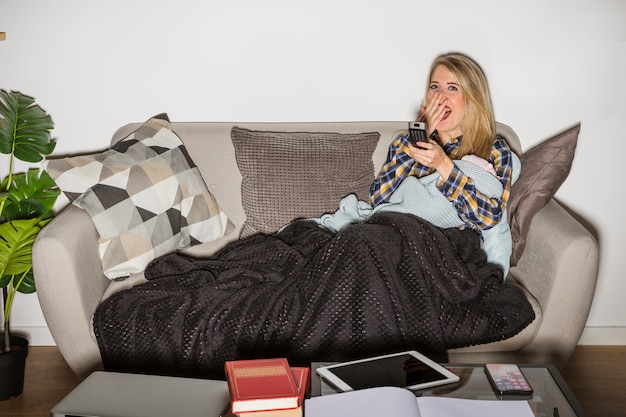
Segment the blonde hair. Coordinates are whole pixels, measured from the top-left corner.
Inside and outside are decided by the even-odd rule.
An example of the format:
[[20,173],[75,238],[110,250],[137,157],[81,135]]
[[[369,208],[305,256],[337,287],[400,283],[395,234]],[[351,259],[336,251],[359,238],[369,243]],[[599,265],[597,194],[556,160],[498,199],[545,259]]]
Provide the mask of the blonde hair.
[[[463,134],[463,139],[460,147],[454,158],[459,159],[466,155],[473,154],[488,160],[495,140],[495,120],[486,77],[478,64],[467,56],[459,53],[451,53],[438,56],[431,66],[427,82],[427,93],[434,71],[441,65],[445,66],[456,78],[461,88],[465,102],[465,113],[461,127]],[[424,117],[420,114],[417,120],[424,121]]]

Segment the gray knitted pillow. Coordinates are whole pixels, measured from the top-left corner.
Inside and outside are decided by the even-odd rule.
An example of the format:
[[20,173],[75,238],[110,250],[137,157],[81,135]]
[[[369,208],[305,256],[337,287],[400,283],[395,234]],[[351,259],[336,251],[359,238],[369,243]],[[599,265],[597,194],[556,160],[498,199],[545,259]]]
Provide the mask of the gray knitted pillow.
[[348,134],[317,132],[286,132],[254,131],[234,127],[230,133],[235,150],[237,163],[242,176],[242,199],[246,220],[242,227],[240,237],[244,238],[257,233],[270,234],[295,219],[317,217],[337,209],[341,198],[354,192],[360,199],[366,199],[375,176],[372,155],[380,137],[378,132]]

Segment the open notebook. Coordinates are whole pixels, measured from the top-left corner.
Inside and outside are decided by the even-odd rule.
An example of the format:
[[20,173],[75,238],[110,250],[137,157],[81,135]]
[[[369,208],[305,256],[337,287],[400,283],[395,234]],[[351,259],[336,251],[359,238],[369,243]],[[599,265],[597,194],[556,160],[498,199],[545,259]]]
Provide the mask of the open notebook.
[[305,411],[306,417],[331,417],[335,416],[348,417],[375,417],[389,415],[396,417],[486,417],[535,417],[527,401],[508,401],[460,399],[445,397],[415,397],[414,393],[404,388],[392,387],[378,387],[312,398],[305,401]]

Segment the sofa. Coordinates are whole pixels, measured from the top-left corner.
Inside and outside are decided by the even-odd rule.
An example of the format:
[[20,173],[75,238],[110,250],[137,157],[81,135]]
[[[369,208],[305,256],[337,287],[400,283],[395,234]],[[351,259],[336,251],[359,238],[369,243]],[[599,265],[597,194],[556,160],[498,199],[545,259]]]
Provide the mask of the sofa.
[[[579,126],[560,133],[523,153],[518,135],[508,126],[497,122],[497,131],[520,157],[522,164],[522,175],[512,190],[508,213],[513,243],[510,268],[506,280],[522,289],[535,313],[534,321],[516,335],[505,340],[449,350],[448,358],[451,363],[514,362],[565,364],[581,336],[593,298],[598,270],[598,244],[591,232],[552,197],[566,177],[572,162]],[[370,182],[384,162],[389,145],[396,132],[406,129],[408,122],[292,122],[286,123],[175,122],[170,125],[195,164],[222,216],[222,234],[205,241],[186,242],[181,251],[193,257],[208,257],[228,244],[258,232],[270,234],[291,218],[309,217],[333,210],[345,189],[336,189],[324,207],[311,207],[311,196],[287,195],[287,191],[278,190],[280,198],[256,193],[261,185],[255,182],[259,166],[272,161],[262,147],[253,149],[259,160],[244,168],[240,153],[246,148],[245,138],[239,140],[236,151],[233,138],[234,129],[244,129],[253,132],[281,132],[262,137],[275,145],[280,141],[277,152],[284,158],[293,153],[306,153],[305,160],[285,169],[302,174],[289,176],[282,172],[273,173],[262,187],[270,187],[277,182],[281,184],[302,177],[314,182],[326,172],[344,169],[341,158],[357,158],[358,175]],[[120,291],[146,281],[139,270],[124,279],[112,279],[103,273],[101,238],[92,218],[84,208],[70,203],[38,235],[33,251],[33,265],[40,304],[49,329],[62,355],[77,376],[84,377],[104,366],[93,332],[92,321],[95,310],[103,300]],[[314,145],[333,143],[332,153],[340,159],[328,157],[327,149],[298,149],[299,143],[282,140],[295,132],[311,136]],[[132,135],[143,123],[132,123],[122,127],[112,136],[112,145]],[[318,141],[314,135],[357,135],[331,142]],[[317,150],[323,154],[320,158],[308,156]],[[367,138],[357,137],[367,131]]]

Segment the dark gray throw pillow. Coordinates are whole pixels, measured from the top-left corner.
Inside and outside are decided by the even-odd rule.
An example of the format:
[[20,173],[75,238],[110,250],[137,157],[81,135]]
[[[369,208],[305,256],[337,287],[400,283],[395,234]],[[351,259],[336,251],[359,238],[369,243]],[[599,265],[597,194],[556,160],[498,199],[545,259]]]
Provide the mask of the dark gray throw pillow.
[[239,237],[244,238],[257,233],[270,234],[295,219],[316,217],[338,210],[340,199],[354,192],[360,199],[366,199],[375,176],[372,155],[380,137],[379,132],[355,133],[301,132],[279,132],[251,130],[234,127],[230,133],[235,150],[238,167],[242,175],[242,201],[246,218]]
[[524,251],[526,238],[533,217],[555,194],[569,174],[574,156],[580,127],[580,123],[568,129],[545,140],[522,154],[521,158],[522,170],[519,179],[513,184],[507,207],[509,224],[511,229],[513,244],[513,249],[511,257],[511,266],[515,266]]

